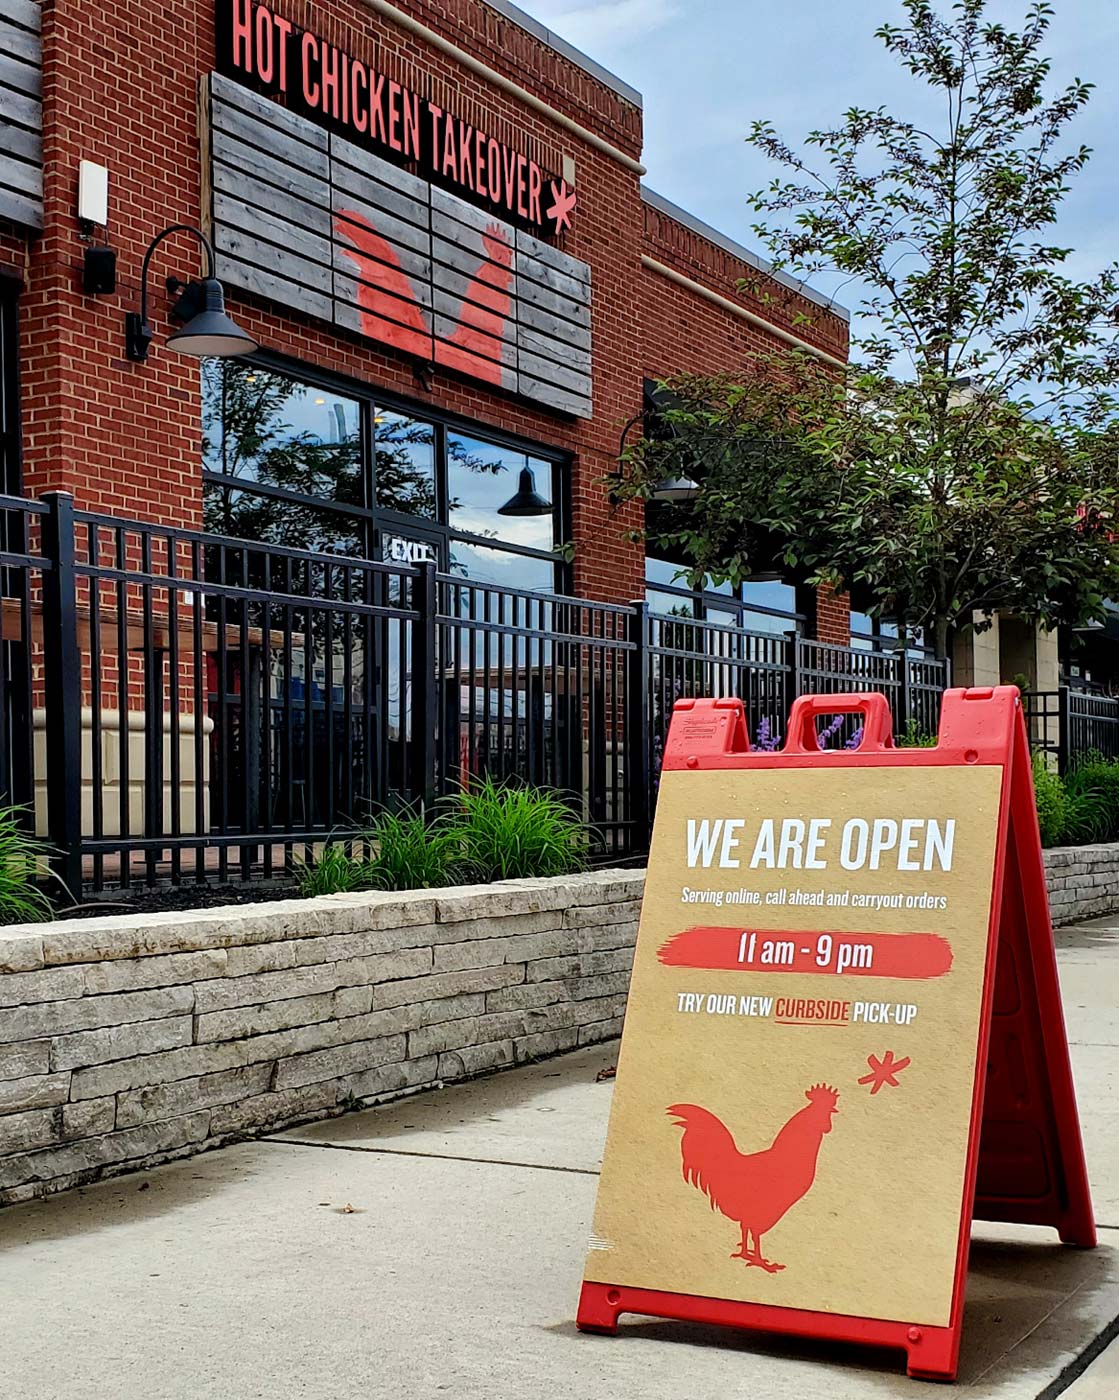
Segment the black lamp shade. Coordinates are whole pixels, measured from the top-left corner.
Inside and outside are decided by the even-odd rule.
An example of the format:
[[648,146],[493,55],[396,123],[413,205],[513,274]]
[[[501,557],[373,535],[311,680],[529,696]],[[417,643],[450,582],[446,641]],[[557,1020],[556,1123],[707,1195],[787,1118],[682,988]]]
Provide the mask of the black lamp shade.
[[251,353],[258,348],[257,343],[225,312],[223,288],[216,278],[205,278],[200,283],[202,309],[167,338],[167,345],[183,353],[199,356],[233,356]]
[[518,490],[506,503],[499,507],[497,513],[503,516],[523,517],[544,515],[552,513],[552,504],[537,492],[533,469],[525,467],[520,471]]

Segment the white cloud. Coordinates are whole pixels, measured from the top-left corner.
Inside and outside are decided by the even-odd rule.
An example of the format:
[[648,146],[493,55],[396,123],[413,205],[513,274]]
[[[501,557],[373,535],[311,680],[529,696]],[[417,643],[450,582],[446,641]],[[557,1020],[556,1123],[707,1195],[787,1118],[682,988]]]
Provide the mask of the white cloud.
[[536,0],[528,6],[532,14],[561,37],[593,57],[599,57],[598,49],[623,47],[629,42],[638,43],[682,14],[683,8],[682,0],[608,0],[604,3],[574,3],[570,0]]

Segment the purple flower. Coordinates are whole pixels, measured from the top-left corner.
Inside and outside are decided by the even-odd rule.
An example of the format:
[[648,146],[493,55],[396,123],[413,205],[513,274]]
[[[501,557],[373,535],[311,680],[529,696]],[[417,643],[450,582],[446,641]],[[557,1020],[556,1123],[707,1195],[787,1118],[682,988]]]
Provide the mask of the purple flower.
[[834,716],[830,723],[818,732],[818,742],[821,749],[830,747],[831,742],[840,732],[844,723],[844,716],[840,714]]
[[755,749],[766,752],[773,752],[779,748],[782,742],[780,734],[774,734],[768,715],[760,720],[755,734],[754,745]]
[[861,743],[863,735],[863,725],[860,724],[853,732],[844,745],[845,749],[850,750],[858,749]]

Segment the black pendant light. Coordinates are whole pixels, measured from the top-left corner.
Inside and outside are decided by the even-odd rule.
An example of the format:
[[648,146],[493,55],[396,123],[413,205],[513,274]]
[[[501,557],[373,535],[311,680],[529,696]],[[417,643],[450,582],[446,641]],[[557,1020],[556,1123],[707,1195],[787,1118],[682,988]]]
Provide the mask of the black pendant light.
[[681,503],[693,500],[699,493],[699,486],[690,477],[682,476],[668,476],[655,485],[651,493],[651,499],[658,502],[671,503]]
[[531,517],[551,514],[553,505],[537,491],[534,474],[531,468],[525,467],[520,471],[518,488],[515,494],[498,509],[497,513],[502,516],[519,517]]

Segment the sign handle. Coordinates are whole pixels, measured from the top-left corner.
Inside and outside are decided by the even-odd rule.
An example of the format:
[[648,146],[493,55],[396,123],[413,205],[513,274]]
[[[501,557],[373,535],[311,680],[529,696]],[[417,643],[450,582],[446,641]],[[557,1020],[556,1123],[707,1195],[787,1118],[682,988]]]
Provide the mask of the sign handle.
[[861,752],[877,752],[893,750],[893,721],[886,697],[877,693],[843,695],[809,695],[798,697],[791,707],[787,738],[783,753],[821,753],[816,726],[817,716],[840,714],[861,714],[863,718],[863,735],[857,750]]

